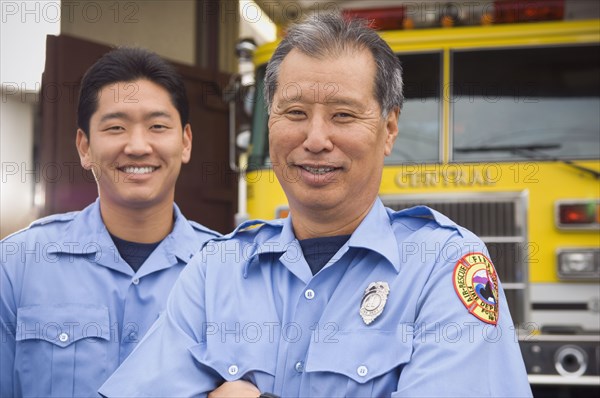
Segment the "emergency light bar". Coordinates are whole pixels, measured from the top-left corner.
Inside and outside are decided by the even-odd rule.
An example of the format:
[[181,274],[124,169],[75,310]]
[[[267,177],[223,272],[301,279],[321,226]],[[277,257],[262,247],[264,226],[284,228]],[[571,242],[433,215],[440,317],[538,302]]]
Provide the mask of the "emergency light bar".
[[353,19],[357,18],[369,21],[369,26],[374,29],[381,30],[398,30],[403,29],[403,25],[405,17],[406,11],[405,7],[400,6],[398,7],[375,8],[371,9],[348,9],[342,10],[343,17],[347,19]]
[[437,17],[432,20],[430,10],[418,9],[420,3],[413,3],[409,5],[393,7],[361,8],[350,8],[342,10],[342,15],[348,19],[358,18],[367,20],[372,28],[379,30],[392,30],[411,29],[415,27],[424,28],[482,25],[563,20],[565,15],[565,0],[497,0],[484,6],[476,7],[460,7],[460,3],[455,4],[451,3],[439,6],[437,10]]
[[530,22],[540,21],[561,20],[564,18],[564,0],[500,0],[494,2],[494,16],[493,23],[507,23]]

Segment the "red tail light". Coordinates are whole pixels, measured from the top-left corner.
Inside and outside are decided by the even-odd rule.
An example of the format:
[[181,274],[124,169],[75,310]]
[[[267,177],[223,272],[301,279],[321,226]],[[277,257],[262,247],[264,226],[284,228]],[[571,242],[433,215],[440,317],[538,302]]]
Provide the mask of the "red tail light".
[[558,205],[558,218],[559,225],[570,226],[570,225],[574,226],[595,225],[598,223],[598,204],[594,202],[587,203],[562,203]]

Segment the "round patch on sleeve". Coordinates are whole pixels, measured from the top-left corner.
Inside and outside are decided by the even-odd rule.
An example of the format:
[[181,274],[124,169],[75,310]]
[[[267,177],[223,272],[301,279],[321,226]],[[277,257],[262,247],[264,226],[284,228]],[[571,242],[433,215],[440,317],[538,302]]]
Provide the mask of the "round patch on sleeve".
[[467,254],[458,261],[455,267],[453,275],[453,282],[456,293],[461,301],[472,315],[484,322],[495,325],[497,324],[499,311],[498,292],[498,280],[496,272],[492,262],[482,253],[475,252]]

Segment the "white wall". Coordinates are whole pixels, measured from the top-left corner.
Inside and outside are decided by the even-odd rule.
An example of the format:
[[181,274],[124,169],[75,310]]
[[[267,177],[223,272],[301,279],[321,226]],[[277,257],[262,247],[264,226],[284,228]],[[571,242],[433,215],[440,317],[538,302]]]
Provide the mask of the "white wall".
[[34,109],[36,102],[36,94],[32,93],[18,92],[11,90],[1,90],[0,109],[0,162],[1,166],[0,185],[0,237],[3,237],[28,225],[37,216],[34,204],[34,184],[36,177],[34,173],[33,154],[33,125]]

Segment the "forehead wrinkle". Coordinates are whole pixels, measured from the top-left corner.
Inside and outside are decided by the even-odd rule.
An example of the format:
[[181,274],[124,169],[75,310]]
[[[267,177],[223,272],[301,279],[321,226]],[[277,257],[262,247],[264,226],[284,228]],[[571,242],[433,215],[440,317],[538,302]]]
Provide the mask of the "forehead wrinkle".
[[348,107],[361,110],[365,108],[365,104],[361,100],[334,94],[330,95],[325,94],[325,97],[323,101],[316,101],[312,100],[304,99],[300,97],[292,99],[286,99],[286,98],[279,100],[275,103],[276,108],[278,109],[293,105],[297,105],[314,104],[314,103],[318,104],[336,106],[348,106]]
[[331,95],[331,97],[326,99],[325,103],[327,104],[338,105],[344,105],[357,108],[362,108],[364,104],[360,101],[352,98],[344,97],[340,97],[335,95]]
[[[279,95],[285,98],[279,100],[279,106],[285,106],[298,103],[319,103],[337,105],[346,105],[364,109],[365,105],[362,100],[353,98],[346,96],[341,97],[337,90],[330,92],[329,86],[338,84],[334,81],[328,81],[330,73],[319,70],[312,70],[312,73],[318,75],[325,75],[326,79],[322,80],[318,79],[314,81],[306,82],[312,84],[324,85],[323,94],[326,100],[320,101],[304,100],[304,90],[301,90],[300,96],[296,95],[291,99],[285,97],[281,91],[281,81],[285,64],[290,55],[297,54],[307,57],[313,60],[324,62],[330,60],[334,61],[340,58],[347,57],[353,57],[364,54],[368,58],[367,62],[373,66],[373,74],[371,84],[371,93],[376,101],[376,89],[377,63],[373,56],[372,52],[366,47],[352,42],[348,43],[342,40],[340,43],[333,43],[333,46],[328,46],[329,51],[306,52],[304,48],[298,47],[294,48],[283,58],[277,79],[277,88],[273,100],[277,95],[277,91],[280,91]],[[315,90],[311,88],[309,95],[314,97]],[[294,86],[298,87],[303,84],[295,81]],[[290,73],[287,69],[285,75]]]

